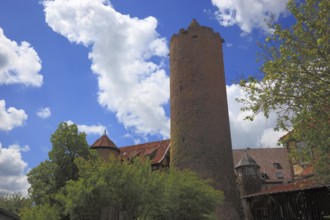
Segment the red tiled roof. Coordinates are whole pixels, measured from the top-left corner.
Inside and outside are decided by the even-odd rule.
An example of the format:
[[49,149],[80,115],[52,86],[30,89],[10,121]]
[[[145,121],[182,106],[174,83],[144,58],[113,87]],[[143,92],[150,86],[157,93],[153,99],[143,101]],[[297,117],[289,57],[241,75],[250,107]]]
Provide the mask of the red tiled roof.
[[160,141],[141,144],[129,146],[122,147],[120,148],[121,154],[121,156],[125,158],[130,160],[136,156],[150,156],[153,164],[160,163],[164,158],[169,149],[170,141],[171,140],[163,140],[165,141]]
[[329,183],[315,179],[302,179],[304,180],[300,180],[293,183],[281,185],[277,186],[267,190],[263,191],[259,193],[249,195],[242,197],[245,198],[252,197],[270,194],[274,194],[286,192],[291,192],[305,190],[319,188],[326,187],[330,187],[330,183]]
[[306,176],[310,175],[314,173],[313,166],[309,166],[305,168],[300,175],[305,176]]
[[[293,175],[292,168],[288,156],[288,152],[286,148],[252,148],[248,149],[233,149],[234,166],[236,166],[242,157],[244,156],[245,152],[254,159],[256,163],[260,166],[260,173],[265,173],[270,178],[265,181],[268,182],[291,182],[293,179]],[[274,165],[274,163],[278,163],[283,168],[277,169]],[[277,173],[282,173],[283,179],[277,177]]]
[[115,145],[113,141],[110,140],[106,134],[103,135],[92,144],[91,147],[92,149],[99,148],[111,148],[116,150],[119,151],[119,150],[116,145]]
[[[288,151],[284,148],[261,148],[257,149],[254,148],[250,149],[233,149],[233,156],[234,160],[233,169],[243,157],[245,153],[246,153],[255,160],[255,161],[260,167],[260,172],[268,174],[269,179],[265,182],[291,182],[293,179],[293,175],[290,164],[288,158]],[[170,140],[166,140],[127,146],[119,148],[105,135],[104,135],[96,141],[90,148],[111,148],[115,149],[120,153],[121,157],[129,160],[137,156],[149,156],[153,164],[160,163],[164,158],[169,149],[170,145]],[[273,163],[279,163],[283,169],[276,169]],[[280,173],[283,175],[283,179],[279,179],[276,175],[276,173]]]

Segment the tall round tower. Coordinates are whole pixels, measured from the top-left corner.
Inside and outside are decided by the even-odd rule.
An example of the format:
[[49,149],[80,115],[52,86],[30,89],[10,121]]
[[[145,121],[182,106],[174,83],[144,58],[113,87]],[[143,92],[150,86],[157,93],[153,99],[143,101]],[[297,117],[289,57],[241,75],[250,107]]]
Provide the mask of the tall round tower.
[[218,189],[223,191],[225,196],[224,203],[217,210],[218,219],[229,219],[233,220],[240,219],[240,204],[238,194],[235,183],[231,142],[227,101],[222,50],[222,38],[210,28],[199,25],[194,19],[187,30],[181,29],[179,33],[172,36],[170,43],[170,93],[171,115],[171,166],[179,168],[187,168],[196,172],[203,178],[211,179],[214,181],[213,186]]

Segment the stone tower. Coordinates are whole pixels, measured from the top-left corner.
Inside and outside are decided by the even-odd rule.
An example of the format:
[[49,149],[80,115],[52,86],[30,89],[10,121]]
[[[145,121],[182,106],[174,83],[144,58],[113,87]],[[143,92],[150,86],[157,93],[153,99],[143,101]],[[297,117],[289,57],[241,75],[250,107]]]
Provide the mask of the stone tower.
[[199,25],[196,20],[193,20],[187,30],[181,29],[179,33],[172,36],[170,43],[170,89],[171,119],[171,165],[180,168],[188,168],[198,173],[201,177],[214,180],[213,186],[223,191],[225,198],[223,204],[217,208],[217,215],[218,219],[229,219],[233,220],[240,219],[240,204],[235,182],[228,111],[222,49],[222,38],[210,28]]

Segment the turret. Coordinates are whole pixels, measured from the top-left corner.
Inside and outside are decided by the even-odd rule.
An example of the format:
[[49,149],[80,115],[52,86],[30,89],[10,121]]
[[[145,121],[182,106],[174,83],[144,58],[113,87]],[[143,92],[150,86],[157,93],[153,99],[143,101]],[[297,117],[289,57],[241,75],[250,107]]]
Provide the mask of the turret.
[[120,152],[119,148],[115,145],[113,141],[110,140],[106,134],[106,132],[104,132],[104,134],[91,145],[91,149],[95,149],[99,154],[102,158],[107,159],[112,155],[117,158],[120,154]]
[[256,193],[261,191],[261,183],[259,171],[260,166],[258,165],[254,159],[245,152],[243,156],[236,166],[235,167],[237,177],[237,181],[241,196],[243,196]]

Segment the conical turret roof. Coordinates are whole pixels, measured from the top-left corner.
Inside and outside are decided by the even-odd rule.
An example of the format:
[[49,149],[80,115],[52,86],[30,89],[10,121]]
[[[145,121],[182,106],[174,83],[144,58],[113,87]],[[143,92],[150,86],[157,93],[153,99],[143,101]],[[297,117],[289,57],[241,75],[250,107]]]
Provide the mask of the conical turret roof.
[[106,134],[106,133],[103,135],[98,139],[91,145],[91,148],[95,149],[96,148],[110,148],[115,150],[119,152],[120,152],[119,148],[115,145],[113,141],[109,139],[109,138]]
[[235,169],[239,167],[246,166],[257,166],[259,169],[260,167],[256,162],[251,156],[250,157],[246,151],[243,156],[236,166],[235,165]]

